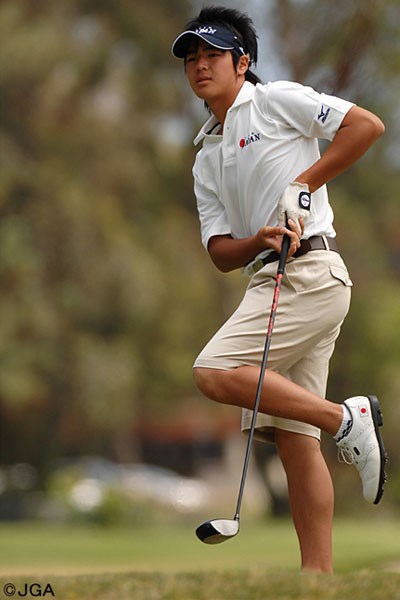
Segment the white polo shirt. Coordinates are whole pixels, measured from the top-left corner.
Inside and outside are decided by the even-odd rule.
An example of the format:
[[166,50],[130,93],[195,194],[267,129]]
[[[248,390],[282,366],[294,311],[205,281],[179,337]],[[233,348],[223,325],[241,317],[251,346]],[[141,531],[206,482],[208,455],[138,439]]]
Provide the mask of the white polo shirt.
[[[194,141],[196,145],[203,140],[203,147],[197,154],[193,170],[195,191],[201,226],[202,243],[207,248],[211,236],[229,234],[236,239],[254,235],[263,225],[276,226],[278,222],[277,205],[285,187],[320,157],[318,138],[332,140],[346,114],[354,104],[336,97],[318,93],[311,88],[292,82],[280,81],[264,85],[245,82],[226,116],[223,135],[215,135],[214,130],[218,120],[213,116],[206,122]],[[336,236],[333,226],[333,213],[329,203],[327,189],[325,185],[313,193],[311,216],[306,223],[303,239],[318,235]],[[265,251],[258,256],[266,255],[269,251]]]

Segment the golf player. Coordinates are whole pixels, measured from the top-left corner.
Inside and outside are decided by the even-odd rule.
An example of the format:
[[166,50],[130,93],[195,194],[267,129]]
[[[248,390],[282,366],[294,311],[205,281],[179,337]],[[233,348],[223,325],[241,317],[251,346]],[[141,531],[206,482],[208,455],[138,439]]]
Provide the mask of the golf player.
[[[246,14],[223,7],[207,7],[189,23],[172,44],[173,55],[183,60],[187,80],[195,95],[204,101],[211,115],[194,141],[200,148],[196,156],[193,173],[203,244],[217,268],[224,272],[241,268],[251,279],[239,307],[199,354],[194,365],[195,382],[202,393],[212,400],[243,407],[242,429],[248,429],[257,386],[280,249],[284,233],[290,237],[290,246],[256,424],[257,438],[275,443],[286,473],[292,514],[300,546],[303,569],[332,572],[331,537],[334,499],[332,481],[320,448],[320,430],[334,435],[339,451],[339,460],[355,466],[359,473],[365,501],[377,504],[382,496],[386,455],[379,430],[382,420],[379,403],[375,396],[354,396],[339,404],[325,399],[329,363],[340,328],[349,308],[352,282],[338,249],[326,184],[360,158],[385,130],[378,117],[350,102],[289,81],[278,81],[263,85],[250,68],[257,61],[257,38],[253,23]],[[320,156],[318,138],[331,142]]]

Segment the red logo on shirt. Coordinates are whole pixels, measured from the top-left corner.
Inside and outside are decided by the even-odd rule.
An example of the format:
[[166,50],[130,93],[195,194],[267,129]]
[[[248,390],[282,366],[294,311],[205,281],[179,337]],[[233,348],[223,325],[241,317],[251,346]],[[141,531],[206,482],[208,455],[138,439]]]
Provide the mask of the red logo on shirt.
[[261,139],[261,137],[260,133],[258,133],[252,132],[252,133],[241,139],[240,138],[239,144],[240,148],[244,148],[248,146],[248,145]]

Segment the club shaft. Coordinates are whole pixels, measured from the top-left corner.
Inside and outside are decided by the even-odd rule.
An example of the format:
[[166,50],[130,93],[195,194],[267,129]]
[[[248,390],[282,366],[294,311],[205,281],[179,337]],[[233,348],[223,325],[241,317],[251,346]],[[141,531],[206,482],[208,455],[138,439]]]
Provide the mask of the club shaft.
[[261,365],[256,395],[246,449],[244,462],[240,484],[234,520],[239,520],[243,495],[250,457],[251,449],[254,436],[255,428],[263,386],[269,351],[271,343],[272,335],[279,298],[281,286],[281,282],[284,274],[286,261],[289,248],[290,240],[286,234],[283,239],[279,262],[277,272],[272,304],[269,319],[265,343]]

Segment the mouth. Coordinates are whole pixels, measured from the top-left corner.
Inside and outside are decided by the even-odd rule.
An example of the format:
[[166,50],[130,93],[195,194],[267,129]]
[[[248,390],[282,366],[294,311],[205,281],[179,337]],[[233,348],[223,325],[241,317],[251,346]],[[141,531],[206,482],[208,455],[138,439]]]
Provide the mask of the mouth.
[[199,85],[204,84],[212,80],[211,79],[210,77],[201,77],[197,79],[196,80],[196,84]]

